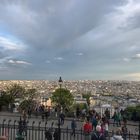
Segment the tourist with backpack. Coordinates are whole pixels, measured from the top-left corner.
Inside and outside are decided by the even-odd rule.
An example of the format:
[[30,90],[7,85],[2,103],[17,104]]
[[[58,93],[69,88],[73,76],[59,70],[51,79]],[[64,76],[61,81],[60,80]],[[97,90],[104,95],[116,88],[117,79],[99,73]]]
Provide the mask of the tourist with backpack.
[[103,133],[101,133],[101,127],[102,126],[98,125],[97,124],[96,129],[93,133],[92,131],[91,138],[91,140],[106,140],[106,139]]

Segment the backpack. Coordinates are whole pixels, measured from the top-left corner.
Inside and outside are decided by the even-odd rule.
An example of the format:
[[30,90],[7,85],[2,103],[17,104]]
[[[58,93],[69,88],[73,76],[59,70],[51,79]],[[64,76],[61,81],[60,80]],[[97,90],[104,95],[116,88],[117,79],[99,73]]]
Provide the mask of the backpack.
[[92,130],[92,125],[90,123],[86,123],[84,126],[84,133],[90,133]]

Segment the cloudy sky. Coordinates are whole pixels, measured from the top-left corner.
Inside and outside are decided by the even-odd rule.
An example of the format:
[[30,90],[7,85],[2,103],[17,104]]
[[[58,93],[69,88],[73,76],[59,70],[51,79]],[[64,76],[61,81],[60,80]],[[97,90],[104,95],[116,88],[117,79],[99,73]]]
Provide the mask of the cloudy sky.
[[60,75],[67,80],[83,79],[102,80],[140,80],[140,0],[1,0],[0,5],[0,80],[17,79],[41,79],[56,80]]

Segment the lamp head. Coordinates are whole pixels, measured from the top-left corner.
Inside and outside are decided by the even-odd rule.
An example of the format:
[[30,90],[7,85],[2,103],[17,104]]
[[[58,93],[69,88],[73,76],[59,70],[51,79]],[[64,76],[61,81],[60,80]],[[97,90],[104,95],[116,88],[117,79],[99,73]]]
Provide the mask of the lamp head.
[[63,82],[61,77],[60,77],[58,82],[61,83]]

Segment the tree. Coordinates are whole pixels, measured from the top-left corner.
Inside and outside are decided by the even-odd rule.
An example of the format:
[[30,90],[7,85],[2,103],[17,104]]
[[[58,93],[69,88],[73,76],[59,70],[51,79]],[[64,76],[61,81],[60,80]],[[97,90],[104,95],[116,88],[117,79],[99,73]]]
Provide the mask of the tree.
[[25,100],[21,102],[19,106],[19,110],[23,111],[22,110],[28,111],[29,108],[33,110],[34,110],[34,109],[36,105],[36,101],[28,99],[29,100]]
[[[125,111],[127,114],[128,119],[129,119],[140,120],[140,104],[136,106],[128,106],[125,110]],[[135,114],[135,115],[134,116],[134,114]],[[135,118],[136,119],[134,119],[134,118]]]
[[15,98],[21,98],[25,96],[25,88],[17,84],[12,84],[11,86],[7,87],[7,91],[6,92],[10,95]]
[[34,89],[27,89],[25,92],[25,96],[24,100],[20,103],[19,107],[20,111],[24,110],[28,111],[29,108],[33,110],[34,110],[34,109],[36,105],[37,104],[35,100],[32,100],[36,97],[37,93],[37,90],[33,88]]
[[3,106],[7,106],[11,103],[13,103],[14,99],[11,97],[13,96],[11,96],[4,91],[1,92],[0,101],[0,108]]
[[26,92],[26,96],[29,100],[33,100],[33,99],[37,94],[37,90],[33,88],[31,89],[27,89]]
[[53,92],[51,99],[53,103],[60,107],[63,107],[61,108],[66,109],[67,107],[67,109],[72,105],[74,100],[73,96],[70,92],[69,90],[62,88],[58,88],[60,89],[56,89],[55,92]]

